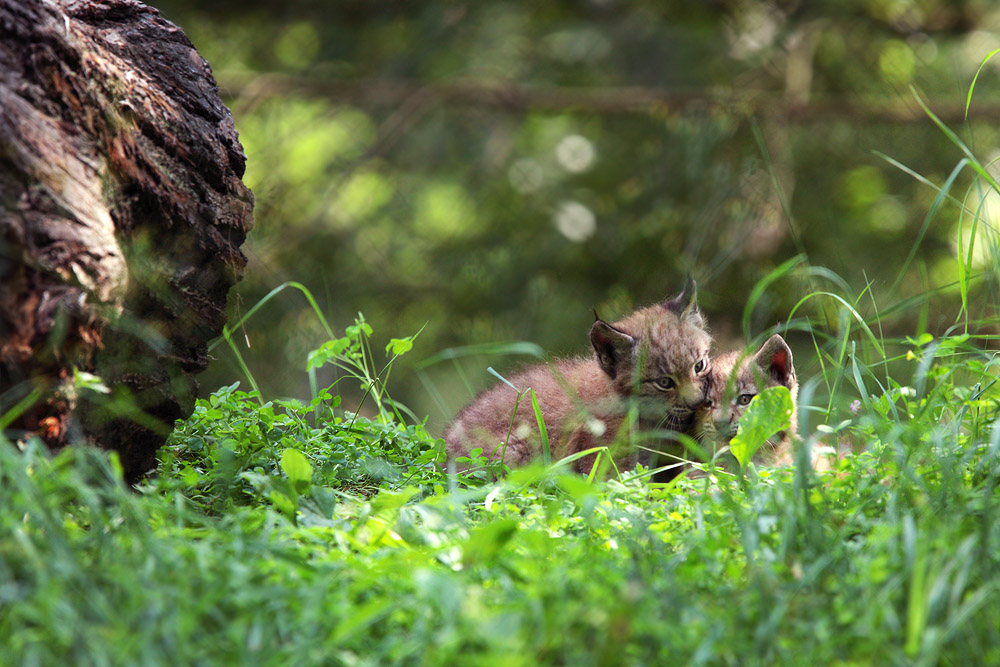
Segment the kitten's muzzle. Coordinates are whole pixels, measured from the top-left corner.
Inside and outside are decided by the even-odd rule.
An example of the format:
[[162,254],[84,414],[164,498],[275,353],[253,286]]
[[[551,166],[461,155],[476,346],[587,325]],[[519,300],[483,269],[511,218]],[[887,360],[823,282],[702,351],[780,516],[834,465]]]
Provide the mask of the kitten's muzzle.
[[680,401],[688,410],[693,411],[701,407],[705,404],[707,398],[704,388],[697,387],[692,384],[688,384],[681,389],[678,393],[678,397]]
[[737,431],[737,424],[728,420],[712,420],[717,433],[724,438],[728,439],[734,437]]

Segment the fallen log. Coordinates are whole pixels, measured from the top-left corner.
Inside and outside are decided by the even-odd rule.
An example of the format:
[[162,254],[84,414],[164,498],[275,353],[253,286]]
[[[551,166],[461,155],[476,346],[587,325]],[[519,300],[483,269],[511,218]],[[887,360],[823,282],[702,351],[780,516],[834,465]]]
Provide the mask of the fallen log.
[[[130,0],[0,0],[0,423],[14,440],[36,435],[54,449],[81,440],[118,452],[127,480],[134,481],[153,466],[156,452],[176,419],[191,413],[198,385],[193,376],[208,364],[206,343],[223,330],[228,289],[240,279],[246,262],[240,248],[252,224],[253,195],[241,181],[246,161],[229,110],[222,104],[209,66],[180,29],[143,4]],[[86,389],[91,374],[100,378],[108,392]]]

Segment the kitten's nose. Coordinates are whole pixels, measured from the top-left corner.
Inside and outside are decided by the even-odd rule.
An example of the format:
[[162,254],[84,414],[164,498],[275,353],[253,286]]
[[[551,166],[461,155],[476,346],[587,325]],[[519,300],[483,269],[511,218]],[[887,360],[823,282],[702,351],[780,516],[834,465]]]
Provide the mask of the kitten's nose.
[[703,404],[705,397],[704,392],[688,383],[683,383],[678,388],[678,397],[683,404],[688,408],[692,410],[697,408]]

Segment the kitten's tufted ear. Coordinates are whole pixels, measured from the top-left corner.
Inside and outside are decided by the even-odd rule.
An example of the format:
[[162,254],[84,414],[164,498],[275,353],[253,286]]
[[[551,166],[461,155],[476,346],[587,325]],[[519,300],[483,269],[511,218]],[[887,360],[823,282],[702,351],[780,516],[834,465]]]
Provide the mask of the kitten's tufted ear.
[[696,299],[697,295],[696,290],[696,283],[689,275],[686,285],[682,293],[663,302],[663,307],[674,313],[682,320],[690,323],[697,327],[704,328],[705,322],[701,313],[697,306]]
[[590,339],[600,367],[613,380],[623,368],[624,364],[631,362],[632,352],[637,339],[599,319],[594,322],[590,330]]
[[792,352],[782,337],[778,334],[774,334],[765,342],[754,356],[754,362],[776,382],[791,389],[795,385],[796,379],[792,359]]

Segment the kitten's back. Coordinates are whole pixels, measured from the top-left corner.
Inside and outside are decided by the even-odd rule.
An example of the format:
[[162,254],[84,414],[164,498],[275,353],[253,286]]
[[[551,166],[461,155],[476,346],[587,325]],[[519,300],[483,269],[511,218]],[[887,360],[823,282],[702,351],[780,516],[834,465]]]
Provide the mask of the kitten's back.
[[[594,359],[569,359],[531,367],[509,378],[510,385],[502,382],[483,391],[469,404],[462,409],[445,431],[445,439],[449,458],[468,455],[472,449],[481,448],[488,459],[495,460],[502,458],[511,467],[523,465],[537,457],[539,441],[537,419],[526,390],[531,389],[535,392],[547,429],[551,430],[554,460],[568,454],[561,433],[569,424],[578,424],[585,419],[584,407],[610,416],[614,414],[613,398],[616,394],[612,382],[599,368]],[[518,403],[519,392],[522,396]]]

